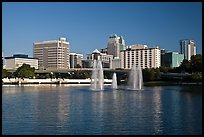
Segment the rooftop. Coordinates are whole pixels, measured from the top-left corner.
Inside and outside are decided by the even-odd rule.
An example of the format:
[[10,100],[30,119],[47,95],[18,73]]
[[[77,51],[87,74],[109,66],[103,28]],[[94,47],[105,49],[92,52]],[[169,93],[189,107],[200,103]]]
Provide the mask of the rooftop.
[[101,53],[96,49],[92,52],[95,53]]
[[28,57],[28,55],[24,54],[14,54],[13,56],[9,57],[5,57],[5,59],[8,59],[19,58],[32,59],[38,59],[36,58]]

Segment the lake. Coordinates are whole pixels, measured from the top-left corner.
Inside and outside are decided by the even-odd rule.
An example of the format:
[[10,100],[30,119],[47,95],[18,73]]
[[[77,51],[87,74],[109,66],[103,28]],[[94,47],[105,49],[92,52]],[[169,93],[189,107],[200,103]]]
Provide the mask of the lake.
[[120,86],[118,90],[112,90],[110,85],[105,85],[104,91],[91,91],[89,85],[80,85],[82,86],[62,84],[61,85],[53,84],[39,84],[34,85],[2,85],[2,135],[18,134],[29,135],[27,134],[41,135],[94,135],[98,134],[107,135],[183,135],[202,134],[202,86],[189,85],[181,86],[177,85],[173,86],[146,86],[143,90],[139,91],[125,90],[125,88]]

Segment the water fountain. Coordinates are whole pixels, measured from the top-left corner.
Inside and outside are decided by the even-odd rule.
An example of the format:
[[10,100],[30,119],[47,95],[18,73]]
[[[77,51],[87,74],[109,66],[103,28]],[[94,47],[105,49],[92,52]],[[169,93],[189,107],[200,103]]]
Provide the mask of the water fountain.
[[112,87],[113,89],[117,89],[117,80],[116,73],[114,73],[112,79]]
[[129,89],[134,90],[141,90],[143,86],[143,81],[142,70],[140,66],[133,65],[133,66],[129,74],[129,79],[128,81]]
[[94,60],[93,70],[92,70],[91,85],[91,89],[94,90],[103,90],[104,88],[104,82],[103,69],[102,64],[100,59],[98,60]]

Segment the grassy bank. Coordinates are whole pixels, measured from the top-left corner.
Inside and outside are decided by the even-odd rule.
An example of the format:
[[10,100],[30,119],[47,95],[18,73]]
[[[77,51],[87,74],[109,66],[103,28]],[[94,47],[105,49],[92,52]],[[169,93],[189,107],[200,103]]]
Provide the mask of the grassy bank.
[[168,81],[150,81],[148,82],[144,82],[144,86],[161,86],[176,85],[202,85],[202,82],[182,82]]

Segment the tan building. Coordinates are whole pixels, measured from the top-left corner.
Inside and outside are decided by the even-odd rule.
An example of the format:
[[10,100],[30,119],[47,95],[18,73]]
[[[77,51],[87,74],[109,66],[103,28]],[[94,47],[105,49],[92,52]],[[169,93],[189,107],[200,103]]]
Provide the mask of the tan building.
[[143,45],[139,44],[141,45],[136,45],[128,46],[127,49],[120,52],[121,66],[121,68],[125,68],[130,69],[135,63],[138,67],[138,65],[142,68],[158,68],[162,65],[160,64],[161,60],[160,50],[158,46],[153,46],[152,48],[148,48],[147,45]]
[[[115,34],[113,35],[111,35],[108,40],[107,50],[107,54],[112,55],[113,55],[113,58],[119,58],[120,54],[120,51],[125,50],[125,42],[122,36],[118,36]],[[104,48],[103,50],[105,50]]]
[[79,65],[82,67],[82,64],[83,54],[71,53],[70,54],[70,68],[76,68],[78,64]]
[[27,64],[31,66],[29,67],[35,67],[33,68],[38,69],[38,59],[34,58],[28,57],[28,55],[20,54],[16,54],[11,57],[5,57],[5,64],[4,68],[8,70],[16,70],[24,64]]
[[69,59],[70,49],[69,42],[66,42],[66,38],[60,38],[59,40],[45,41],[41,42],[37,42],[33,43],[33,56],[39,60],[38,65],[39,63],[39,69],[65,69],[70,68],[70,63]]
[[121,62],[120,64],[121,60],[122,59],[118,58],[115,57],[112,61],[112,66],[110,68],[114,69],[119,68],[121,68]]

